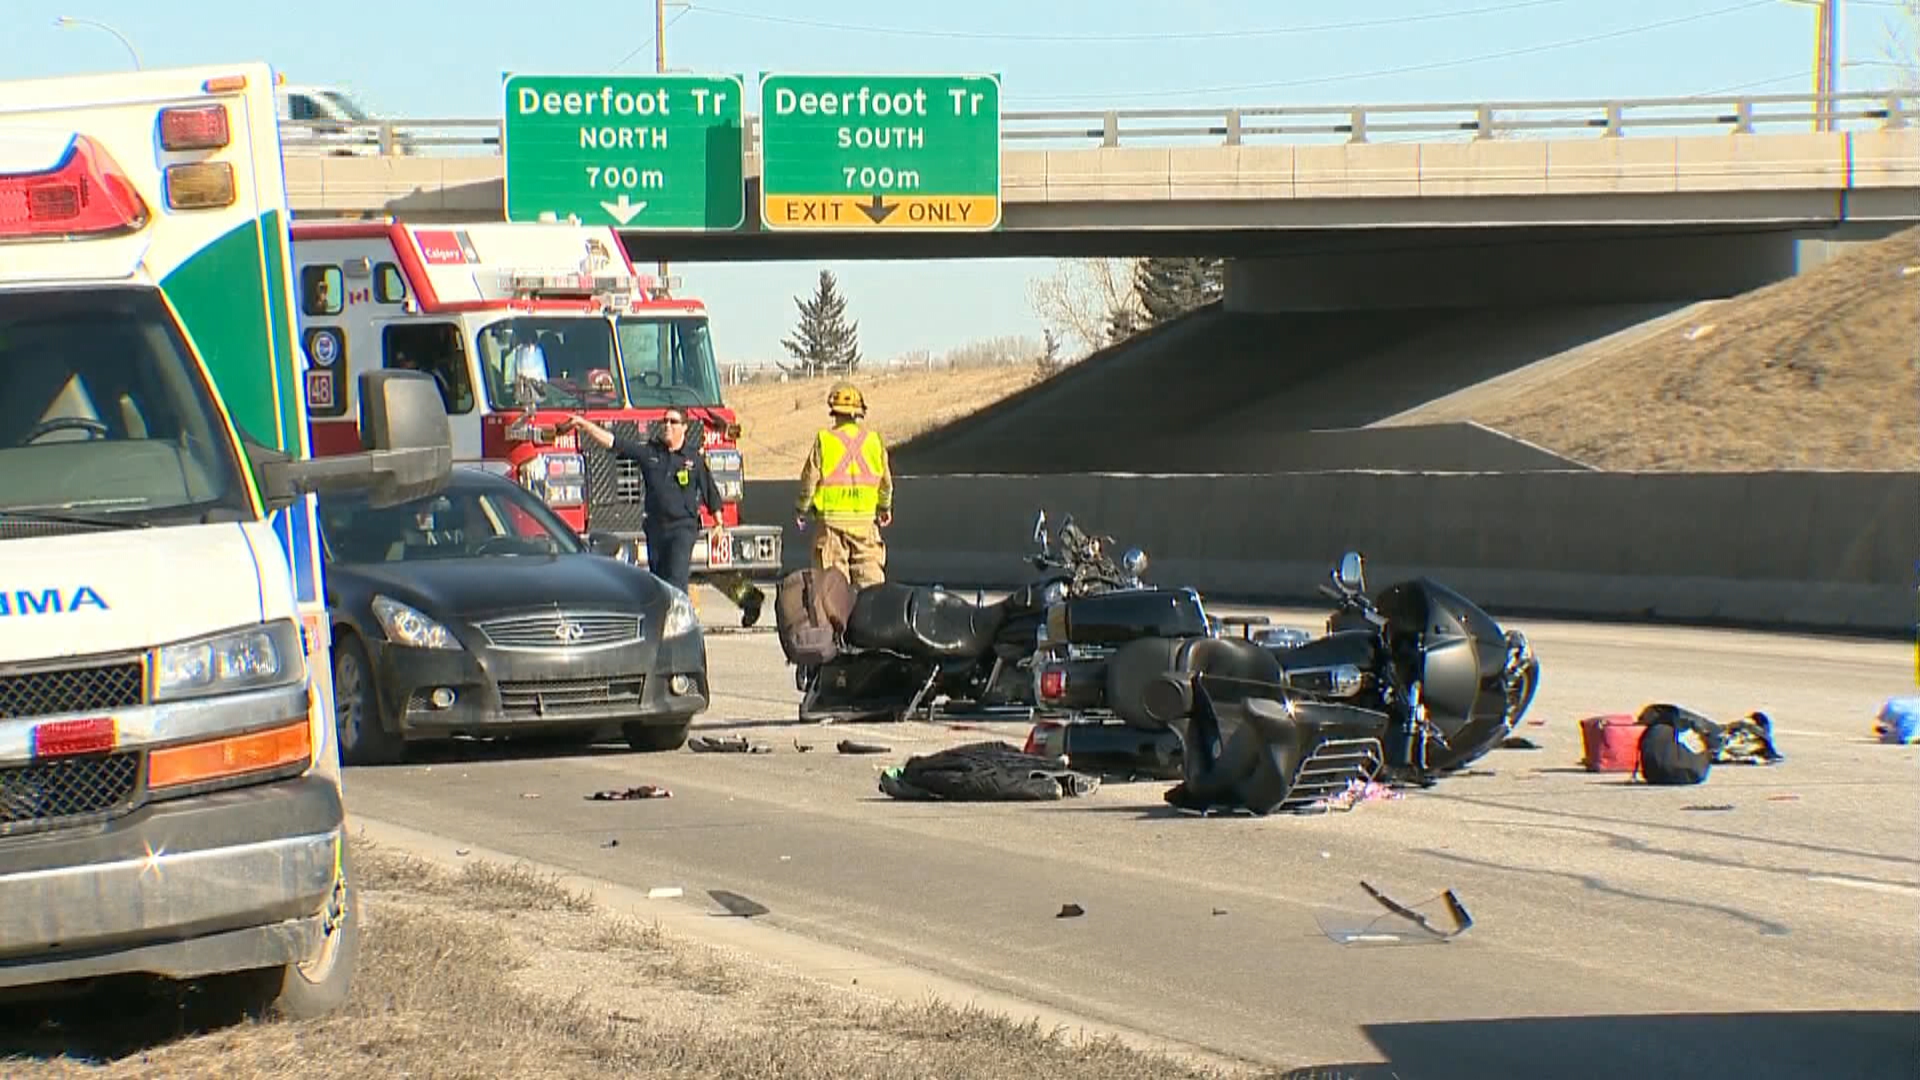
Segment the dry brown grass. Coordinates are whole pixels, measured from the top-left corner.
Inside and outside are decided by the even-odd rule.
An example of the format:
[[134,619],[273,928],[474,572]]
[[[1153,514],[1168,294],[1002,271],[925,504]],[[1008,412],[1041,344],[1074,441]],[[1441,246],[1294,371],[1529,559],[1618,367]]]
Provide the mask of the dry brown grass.
[[[958,370],[860,375],[855,380],[867,398],[870,424],[893,446],[976,411],[1031,384],[1039,378],[1038,368],[1027,365]],[[742,447],[747,477],[754,479],[790,479],[798,476],[815,432],[825,423],[825,396],[833,380],[797,380],[786,383],[745,384],[727,389],[727,401],[737,412],[743,427]]]
[[1698,472],[1801,469],[1920,470],[1920,226],[1842,255],[1812,271],[1713,306],[1700,319],[1636,344],[1579,378],[1537,386],[1529,398],[1472,419],[1605,469]]
[[523,868],[474,863],[458,874],[359,842],[354,856],[364,883],[365,934],[353,1002],[340,1016],[308,1023],[245,1024],[180,1037],[171,1003],[140,998],[11,1012],[0,1018],[0,1075],[26,1080],[188,1077],[308,1080],[311,1076],[481,1078],[631,1076],[811,1080],[1038,1076],[1119,1080],[1217,1076],[1110,1041],[1075,1040],[997,1016],[933,1002],[913,1007],[884,1004],[739,957],[672,939],[654,926],[616,918],[590,900]]

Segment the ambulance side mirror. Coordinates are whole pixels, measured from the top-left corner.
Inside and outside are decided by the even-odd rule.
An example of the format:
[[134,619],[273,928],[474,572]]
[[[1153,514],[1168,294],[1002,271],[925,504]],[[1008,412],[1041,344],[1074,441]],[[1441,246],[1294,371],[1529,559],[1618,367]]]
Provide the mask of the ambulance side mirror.
[[406,370],[376,370],[359,375],[361,453],[302,460],[251,446],[249,452],[271,511],[289,506],[306,494],[345,491],[368,491],[369,506],[380,509],[437,494],[448,485],[452,464],[451,429],[437,382],[429,373]]

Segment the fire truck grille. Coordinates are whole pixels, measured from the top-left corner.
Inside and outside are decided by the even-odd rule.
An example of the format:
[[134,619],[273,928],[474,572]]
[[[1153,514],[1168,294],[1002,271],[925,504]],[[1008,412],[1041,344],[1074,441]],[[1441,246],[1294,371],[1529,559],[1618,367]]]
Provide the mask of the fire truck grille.
[[[612,452],[584,439],[582,443],[585,457],[589,525],[593,530],[637,534],[642,530],[642,488],[637,465],[617,458]],[[624,420],[610,422],[607,427],[617,435],[635,439],[645,437],[638,423]]]

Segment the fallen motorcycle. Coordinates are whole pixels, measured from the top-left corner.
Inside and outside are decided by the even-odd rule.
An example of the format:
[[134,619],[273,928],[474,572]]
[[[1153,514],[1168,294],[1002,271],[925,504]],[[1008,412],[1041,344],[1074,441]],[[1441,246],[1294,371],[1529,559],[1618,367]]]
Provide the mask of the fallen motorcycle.
[[802,693],[800,720],[903,720],[918,713],[930,719],[937,706],[950,715],[1033,717],[1035,709],[1030,663],[1041,643],[1072,634],[1110,646],[1147,635],[1176,636],[1209,632],[1205,615],[1193,591],[1151,587],[1140,580],[1148,557],[1137,547],[1112,560],[1113,538],[1086,534],[1068,515],[1054,538],[1047,533],[1045,511],[1038,513],[1032,536],[1040,550],[1029,559],[1040,575],[991,605],[940,587],[884,582],[858,591],[835,657],[824,664],[796,667],[796,686]]
[[[1215,634],[1128,642],[1106,658],[1097,700],[1119,721],[1150,741],[1120,737],[1112,724],[1050,726],[1034,736],[1048,751],[1073,756],[1079,743],[1089,750],[1147,746],[1159,771],[1172,765],[1167,736],[1178,743],[1179,784],[1166,795],[1168,802],[1189,810],[1242,809],[1261,814],[1309,806],[1358,782],[1385,779],[1426,785],[1475,761],[1507,739],[1530,705],[1538,686],[1539,663],[1523,633],[1503,629],[1479,607],[1446,586],[1425,578],[1395,584],[1369,599],[1364,590],[1364,559],[1349,551],[1321,590],[1337,600],[1324,636],[1305,641],[1290,635],[1233,637]],[[1072,679],[1043,665],[1035,672],[1044,689]],[[1072,705],[1093,701],[1097,691],[1083,687]]]

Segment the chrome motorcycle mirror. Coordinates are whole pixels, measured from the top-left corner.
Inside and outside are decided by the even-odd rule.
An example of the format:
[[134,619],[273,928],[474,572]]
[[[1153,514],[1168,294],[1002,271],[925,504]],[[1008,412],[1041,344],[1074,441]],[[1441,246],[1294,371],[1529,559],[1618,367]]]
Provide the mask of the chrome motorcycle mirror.
[[1364,590],[1364,564],[1362,556],[1358,552],[1348,551],[1341,558],[1337,571],[1336,580],[1343,588],[1356,592]]
[[1121,566],[1124,572],[1130,576],[1137,579],[1143,574],[1149,563],[1148,557],[1144,551],[1137,547],[1131,547],[1122,555]]
[[1032,533],[1032,541],[1038,545],[1043,553],[1050,552],[1049,538],[1046,529],[1047,520],[1045,511],[1042,509],[1037,512]]

